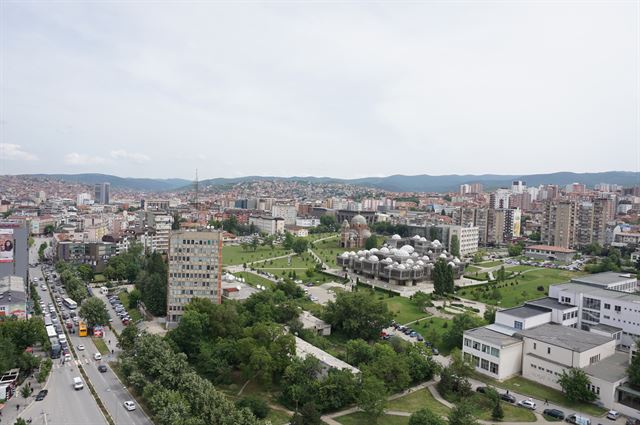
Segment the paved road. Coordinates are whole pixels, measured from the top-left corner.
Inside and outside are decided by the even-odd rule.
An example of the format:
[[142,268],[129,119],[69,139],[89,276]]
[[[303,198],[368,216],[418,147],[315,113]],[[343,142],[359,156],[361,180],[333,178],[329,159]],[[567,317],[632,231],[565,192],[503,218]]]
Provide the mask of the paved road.
[[[54,365],[48,382],[45,387],[50,392],[43,401],[35,402],[33,396],[27,402],[33,401],[20,416],[26,419],[32,418],[32,424],[65,425],[105,425],[107,422],[87,388],[76,392],[72,387],[73,378],[81,375],[73,361],[61,366],[58,360],[54,360]],[[42,273],[40,267],[30,269],[30,276],[42,279]],[[48,291],[37,291],[46,303],[52,302]]]

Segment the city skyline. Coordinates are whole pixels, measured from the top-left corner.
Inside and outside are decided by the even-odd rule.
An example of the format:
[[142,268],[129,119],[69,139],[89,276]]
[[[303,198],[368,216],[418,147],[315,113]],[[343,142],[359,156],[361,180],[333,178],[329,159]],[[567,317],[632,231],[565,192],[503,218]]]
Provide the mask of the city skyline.
[[[503,4],[409,4],[399,5],[319,4],[162,4],[150,9],[139,3],[55,4],[4,2],[0,14],[3,41],[1,63],[0,174],[100,172],[133,177],[176,177],[192,179],[196,167],[204,178],[262,175],[333,176],[343,178],[405,174],[481,174],[488,169],[505,174],[542,173],[569,169],[573,171],[639,170],[637,3]],[[625,155],[610,155],[612,147]]]

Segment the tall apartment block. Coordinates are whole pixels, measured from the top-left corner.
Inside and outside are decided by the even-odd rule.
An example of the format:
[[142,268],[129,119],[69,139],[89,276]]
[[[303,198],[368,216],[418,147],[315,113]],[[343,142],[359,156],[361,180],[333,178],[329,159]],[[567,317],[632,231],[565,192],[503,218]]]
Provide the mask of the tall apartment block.
[[169,238],[169,263],[167,301],[167,329],[177,326],[184,312],[184,308],[193,298],[206,298],[217,304],[221,303],[222,240],[222,231],[191,231],[181,230],[171,232]]
[[572,201],[550,202],[545,203],[541,239],[545,244],[567,248],[578,248],[593,243],[604,244],[606,239],[606,226],[611,217],[611,199],[603,198],[598,198],[591,201],[577,202]]
[[94,197],[95,203],[100,204],[106,205],[110,203],[110,183],[98,183],[94,185]]

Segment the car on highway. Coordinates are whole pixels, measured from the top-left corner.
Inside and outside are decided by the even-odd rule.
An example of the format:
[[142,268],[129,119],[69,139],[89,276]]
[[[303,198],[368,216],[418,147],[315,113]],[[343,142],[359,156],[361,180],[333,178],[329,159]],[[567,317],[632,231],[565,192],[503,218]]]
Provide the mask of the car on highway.
[[126,410],[131,411],[135,410],[136,408],[135,403],[132,401],[128,400],[123,403]]
[[48,390],[46,389],[42,389],[44,390],[39,391],[35,398],[36,401],[42,401],[47,396],[48,392]]
[[535,410],[536,408],[537,407],[535,402],[534,402],[530,399],[524,399],[526,400],[522,400],[516,404],[518,405],[518,406],[532,410]]
[[101,363],[98,367],[98,371],[102,373],[103,373],[107,372],[107,368],[106,365],[102,364]]
[[85,346],[83,344],[79,344],[77,347],[77,348],[79,351],[83,351],[85,350]]
[[95,358],[93,359],[98,361],[102,359],[102,357],[100,353],[95,353],[93,357],[93,358]]

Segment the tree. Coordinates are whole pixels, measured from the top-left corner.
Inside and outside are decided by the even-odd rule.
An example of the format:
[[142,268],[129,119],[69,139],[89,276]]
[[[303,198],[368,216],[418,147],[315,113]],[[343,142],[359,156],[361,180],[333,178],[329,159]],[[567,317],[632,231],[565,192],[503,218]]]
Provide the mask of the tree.
[[492,410],[492,414],[491,415],[493,420],[500,421],[504,418],[504,412],[501,403],[500,399],[499,398],[494,400],[494,406]]
[[245,408],[249,409],[257,418],[262,419],[266,418],[269,413],[270,409],[269,405],[265,400],[255,396],[248,396],[241,399],[236,402],[236,407],[241,408],[239,409]]
[[314,402],[308,402],[303,405],[299,413],[297,411],[294,415],[290,423],[292,425],[318,425],[322,424],[321,418],[317,408]]
[[44,230],[44,234],[47,235],[51,235],[53,234],[55,230],[55,226],[51,224],[49,224],[45,226]]
[[21,393],[22,397],[26,399],[27,398],[31,395],[32,391],[30,387],[28,385],[24,385],[21,389]]
[[308,240],[304,238],[295,238],[295,239],[292,244],[291,249],[298,255],[303,253],[307,251],[308,245]]
[[370,250],[378,247],[378,240],[376,235],[371,235],[370,237],[366,239],[365,244],[365,249]]
[[256,251],[258,246],[259,246],[259,239],[257,235],[251,239],[250,246],[252,250],[253,251],[255,252]]
[[471,329],[481,325],[481,321],[475,316],[467,312],[454,317],[448,330],[444,336],[443,341],[447,348],[451,349],[455,347],[461,347],[463,340],[463,334],[465,330]]
[[457,235],[453,235],[451,236],[450,249],[450,253],[455,257],[460,257],[460,243],[459,239]]
[[564,370],[557,382],[559,383],[569,402],[592,402],[597,399],[597,395],[590,390],[591,382],[588,376],[583,370],[575,368],[571,368],[568,373]]
[[295,239],[295,237],[289,232],[285,232],[285,236],[284,240],[282,244],[283,248],[287,250],[291,250],[293,247],[293,243]]
[[471,408],[469,404],[465,402],[463,402],[455,405],[448,415],[448,425],[477,425],[478,423],[474,416]]
[[14,425],[27,425],[27,423],[25,419],[21,418],[17,418],[15,422],[14,421]]
[[429,240],[432,241],[438,239],[439,231],[435,226],[431,226],[429,229]]
[[434,284],[434,292],[438,295],[444,295],[449,293],[453,293],[454,289],[454,275],[453,268],[447,264],[447,262],[443,259],[438,259],[434,267],[432,276]]
[[382,328],[388,326],[392,318],[392,314],[388,310],[387,305],[369,293],[363,292],[340,292],[337,296],[336,300],[328,303],[325,309],[324,319],[331,324],[335,329],[352,338],[361,338],[367,340],[371,340],[377,337]]
[[447,425],[446,421],[441,417],[430,410],[426,408],[424,408],[412,414],[409,419],[409,425]]
[[640,355],[636,354],[632,359],[631,363],[627,369],[627,372],[631,386],[637,389],[640,389]]
[[137,309],[142,296],[140,290],[136,288],[134,288],[128,295],[128,308],[133,309]]
[[94,273],[93,269],[89,266],[85,264],[82,264],[77,266],[77,271],[81,278],[82,279],[86,282],[90,282],[92,281],[94,277]]
[[78,314],[87,321],[87,325],[91,328],[97,325],[107,325],[110,317],[105,304],[102,300],[93,297],[83,301]]
[[357,398],[357,405],[375,422],[382,415],[386,401],[387,392],[383,381],[370,374],[363,374],[359,394]]
[[492,306],[486,306],[485,311],[483,315],[484,320],[488,323],[491,324],[495,322],[496,310],[496,308]]
[[44,261],[45,257],[45,251],[48,245],[47,246],[47,242],[42,242],[39,247],[38,252],[39,259],[40,261]]
[[126,351],[130,350],[134,347],[135,341],[138,335],[138,331],[135,325],[127,325],[123,330],[120,335],[119,343],[121,348]]
[[509,244],[508,247],[508,252],[509,256],[514,257],[522,255],[522,252],[524,247],[522,243],[519,243],[515,244]]

